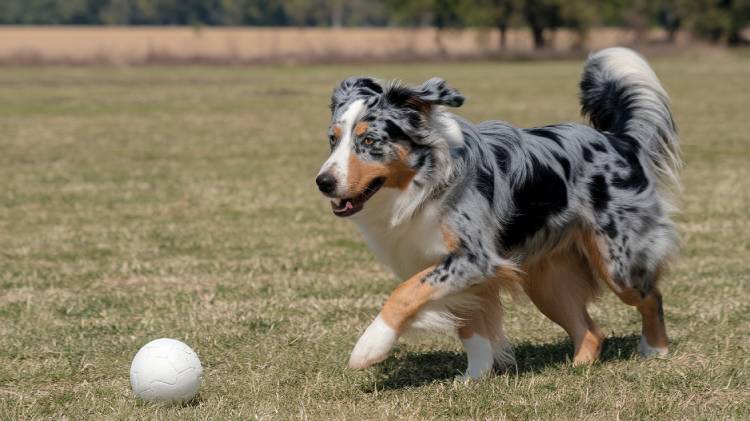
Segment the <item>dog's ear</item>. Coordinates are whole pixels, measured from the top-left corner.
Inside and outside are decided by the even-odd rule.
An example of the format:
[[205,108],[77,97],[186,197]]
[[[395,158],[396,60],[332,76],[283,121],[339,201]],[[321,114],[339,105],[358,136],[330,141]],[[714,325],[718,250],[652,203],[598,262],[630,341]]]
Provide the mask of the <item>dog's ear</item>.
[[428,80],[419,86],[415,88],[415,92],[420,100],[430,104],[443,105],[453,107],[460,107],[466,98],[457,90],[449,86],[444,79],[435,77]]
[[384,95],[385,100],[397,107],[401,107],[410,108],[419,111],[425,115],[430,113],[434,105],[443,105],[453,107],[458,107],[462,105],[465,99],[463,95],[452,87],[448,86],[444,80],[439,78],[433,78],[416,87],[410,87],[402,85],[398,83],[393,83]]
[[347,102],[354,97],[368,98],[383,94],[383,87],[377,81],[372,78],[366,77],[350,77],[343,80],[337,88],[333,92],[330,105],[331,111],[335,113],[336,109],[341,105]]

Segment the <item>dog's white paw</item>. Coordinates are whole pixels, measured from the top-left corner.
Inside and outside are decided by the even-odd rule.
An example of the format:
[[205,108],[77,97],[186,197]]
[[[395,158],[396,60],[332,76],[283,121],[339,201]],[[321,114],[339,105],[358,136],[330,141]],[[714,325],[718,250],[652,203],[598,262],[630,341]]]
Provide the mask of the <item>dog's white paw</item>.
[[638,347],[638,351],[641,356],[645,358],[660,358],[665,357],[668,353],[668,349],[660,347],[654,347],[649,344],[644,336],[641,337]]
[[492,343],[487,339],[474,333],[470,338],[462,340],[467,355],[468,363],[467,371],[459,379],[465,381],[482,378],[492,373],[495,358]]
[[368,327],[357,342],[351,354],[348,364],[350,368],[359,369],[366,368],[387,358],[389,352],[396,342],[398,338],[396,331],[385,323],[379,315]]

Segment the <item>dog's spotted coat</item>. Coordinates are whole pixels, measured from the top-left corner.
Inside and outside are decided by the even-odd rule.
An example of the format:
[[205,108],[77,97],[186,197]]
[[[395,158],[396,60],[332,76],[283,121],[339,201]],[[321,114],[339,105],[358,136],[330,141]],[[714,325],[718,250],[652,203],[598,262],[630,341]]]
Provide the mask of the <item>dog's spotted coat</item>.
[[668,258],[676,251],[678,240],[671,218],[670,193],[676,185],[679,156],[676,133],[666,93],[645,61],[628,49],[607,49],[590,57],[581,82],[581,108],[594,127],[570,123],[521,130],[499,120],[474,124],[448,112],[445,107],[460,107],[465,98],[441,79],[433,78],[416,87],[380,82],[370,78],[348,78],[331,95],[332,123],[329,132],[331,155],[322,168],[317,181],[339,216],[351,216],[380,260],[409,282],[395,291],[378,318],[358,342],[349,364],[362,368],[383,359],[400,333],[439,312],[431,324],[461,331],[464,316],[470,320],[464,340],[470,357],[468,378],[487,374],[487,352],[477,350],[492,345],[495,354],[507,357],[507,346],[499,320],[489,319],[490,308],[499,305],[498,299],[475,292],[498,279],[505,287],[517,280],[543,312],[567,329],[576,344],[576,362],[597,358],[602,335],[584,309],[597,287],[593,286],[557,309],[533,283],[550,282],[545,288],[565,292],[576,288],[556,285],[554,270],[545,270],[545,262],[562,255],[570,262],[570,282],[589,277],[610,286],[627,304],[636,305],[644,316],[644,335],[640,352],[659,355],[667,350],[661,301],[656,282]]

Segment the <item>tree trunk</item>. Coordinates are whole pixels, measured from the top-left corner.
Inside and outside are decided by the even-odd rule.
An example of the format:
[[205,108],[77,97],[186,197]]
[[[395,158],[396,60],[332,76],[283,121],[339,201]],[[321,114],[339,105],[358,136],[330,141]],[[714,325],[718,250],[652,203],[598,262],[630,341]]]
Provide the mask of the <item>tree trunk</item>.
[[331,5],[331,26],[335,28],[340,28],[343,24],[343,1],[333,1]]
[[678,30],[679,29],[675,27],[668,29],[668,33],[667,40],[669,44],[674,44],[676,40],[676,35]]
[[538,50],[544,49],[545,45],[544,34],[544,28],[536,25],[532,25],[531,27],[535,49]]
[[443,41],[443,28],[441,27],[437,27],[435,31],[435,38],[434,38],[438,52],[438,54],[442,57],[448,56],[447,55],[447,49]]
[[505,51],[507,46],[507,24],[499,24],[498,27],[500,37],[499,40],[499,45],[500,51]]

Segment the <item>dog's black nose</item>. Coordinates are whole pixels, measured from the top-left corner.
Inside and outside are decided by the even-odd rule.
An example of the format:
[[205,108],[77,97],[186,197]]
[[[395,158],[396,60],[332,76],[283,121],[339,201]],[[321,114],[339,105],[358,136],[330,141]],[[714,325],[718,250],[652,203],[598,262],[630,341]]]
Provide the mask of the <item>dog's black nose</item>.
[[327,172],[321,174],[316,177],[316,182],[320,191],[325,194],[332,194],[336,188],[336,180],[334,176]]

